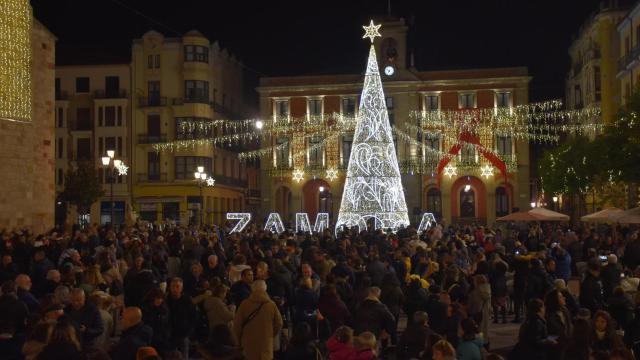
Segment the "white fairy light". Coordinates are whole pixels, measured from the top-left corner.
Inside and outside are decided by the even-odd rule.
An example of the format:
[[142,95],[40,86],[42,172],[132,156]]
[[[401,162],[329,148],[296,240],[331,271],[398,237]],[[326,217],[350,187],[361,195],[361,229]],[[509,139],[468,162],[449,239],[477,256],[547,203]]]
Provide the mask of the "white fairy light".
[[279,214],[277,213],[270,213],[264,228],[265,231],[269,231],[273,233],[279,234],[285,231],[285,229]]
[[451,165],[447,165],[444,169],[444,175],[448,176],[450,178],[457,175],[457,169],[456,167]]
[[310,223],[309,218],[307,213],[296,213],[296,218],[295,216],[296,221],[295,224],[296,228],[296,233],[300,232],[311,233],[312,233],[312,229]]
[[326,170],[326,176],[328,180],[332,181],[338,178],[338,172],[335,168],[331,168]]
[[[375,219],[375,225],[396,230],[401,227],[409,225],[409,219],[390,125],[374,46],[371,44],[358,115],[340,209],[335,229],[337,233],[343,226],[357,226],[364,231],[368,219]],[[365,36],[373,40],[378,34],[379,25],[374,25],[372,21],[370,26],[365,28],[366,32]]]
[[315,232],[320,233],[325,230],[329,228],[329,214],[327,213],[317,213],[316,218],[316,220],[314,226],[314,230]]
[[128,170],[128,166],[125,165],[124,162],[120,162],[120,163],[116,165],[116,169],[118,170],[118,174],[121,176],[127,175]]
[[304,171],[299,169],[297,169],[293,171],[292,175],[292,179],[297,182],[299,183],[300,181],[304,180]]
[[435,216],[431,213],[424,213],[422,217],[421,221],[417,230],[417,233],[420,234],[426,231],[431,228],[431,227],[436,225],[436,221]]
[[489,165],[486,165],[481,168],[481,176],[487,178],[488,178],[493,175],[493,167]]
[[226,219],[229,220],[240,220],[230,231],[230,233],[241,232],[251,220],[251,213],[227,213],[226,215]]

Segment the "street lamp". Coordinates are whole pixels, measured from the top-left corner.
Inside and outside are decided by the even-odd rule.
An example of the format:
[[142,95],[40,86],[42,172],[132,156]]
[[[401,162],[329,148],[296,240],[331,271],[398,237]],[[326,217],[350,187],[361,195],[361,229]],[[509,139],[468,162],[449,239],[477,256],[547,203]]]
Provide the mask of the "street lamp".
[[263,128],[264,124],[262,120],[257,120],[255,123],[255,125],[256,129],[261,130]]
[[115,150],[107,150],[107,156],[104,156],[101,158],[103,167],[105,168],[105,173],[106,177],[109,182],[110,186],[110,222],[113,227],[114,223],[114,210],[113,187],[113,183],[114,185],[116,175],[121,176],[126,175],[128,168],[121,159],[114,159],[115,155]]
[[531,202],[530,204],[532,208],[535,208],[536,206],[536,202]]
[[197,183],[199,188],[200,201],[201,209],[200,208],[199,213],[200,211],[199,222],[201,226],[203,222],[203,213],[204,203],[203,199],[202,188],[205,186],[211,187],[215,185],[215,181],[212,177],[208,177],[208,176],[204,171],[204,166],[198,166],[196,172],[194,172],[194,178]]

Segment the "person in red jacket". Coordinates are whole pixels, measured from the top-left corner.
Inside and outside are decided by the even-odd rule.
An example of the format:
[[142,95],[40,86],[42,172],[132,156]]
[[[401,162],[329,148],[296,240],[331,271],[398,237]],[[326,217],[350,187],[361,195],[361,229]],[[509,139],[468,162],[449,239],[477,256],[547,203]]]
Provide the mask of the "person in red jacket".
[[372,360],[377,359],[376,353],[377,343],[375,335],[371,332],[367,331],[358,335],[354,340],[355,350],[355,354],[348,359],[352,360]]
[[353,329],[347,326],[341,326],[337,328],[333,336],[330,337],[327,342],[327,348],[329,352],[328,360],[351,360],[355,353],[355,349],[353,346]]

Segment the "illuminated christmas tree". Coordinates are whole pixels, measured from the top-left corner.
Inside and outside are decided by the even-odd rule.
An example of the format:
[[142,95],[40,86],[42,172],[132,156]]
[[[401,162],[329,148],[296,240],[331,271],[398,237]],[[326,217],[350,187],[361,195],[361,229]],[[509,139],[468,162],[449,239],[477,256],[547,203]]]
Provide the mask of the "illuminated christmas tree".
[[375,37],[380,36],[378,32],[380,25],[374,25],[372,20],[370,25],[363,27],[366,32],[363,38],[370,37],[371,43],[367,67],[353,142],[341,204],[336,227],[336,233],[344,226],[350,227],[357,226],[362,230],[366,228],[367,222],[373,219],[375,228],[389,228],[393,230],[409,225],[409,219],[389,120],[373,41]]

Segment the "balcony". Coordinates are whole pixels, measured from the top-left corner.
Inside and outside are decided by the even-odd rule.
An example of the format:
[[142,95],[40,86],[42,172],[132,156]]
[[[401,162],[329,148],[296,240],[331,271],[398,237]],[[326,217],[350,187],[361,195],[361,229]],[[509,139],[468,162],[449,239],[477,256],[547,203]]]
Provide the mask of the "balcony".
[[167,102],[167,98],[158,96],[156,97],[140,97],[138,103],[140,108],[141,107],[149,107],[162,106],[166,106]]
[[167,174],[165,173],[148,174],[146,173],[138,173],[137,176],[138,183],[157,183],[166,182],[167,180]]
[[94,98],[97,99],[123,99],[127,98],[127,92],[125,89],[121,89],[117,91],[112,91],[98,90],[94,91]]
[[152,144],[166,142],[167,140],[167,135],[165,134],[154,135],[146,134],[141,134],[143,135],[138,135],[138,144]]
[[77,120],[71,121],[69,123],[69,129],[72,131],[91,131],[93,128],[93,122],[89,119],[76,120]]
[[172,101],[172,105],[177,106],[186,104],[191,103],[198,103],[202,104],[211,105],[212,104],[208,97],[201,97],[179,98],[173,98]]
[[247,186],[247,182],[246,180],[238,179],[233,177],[223,176],[214,176],[216,186],[217,185],[223,185],[228,186],[239,187],[243,188]]
[[260,198],[261,196],[261,191],[256,189],[247,189],[246,192],[246,196],[250,198]]

